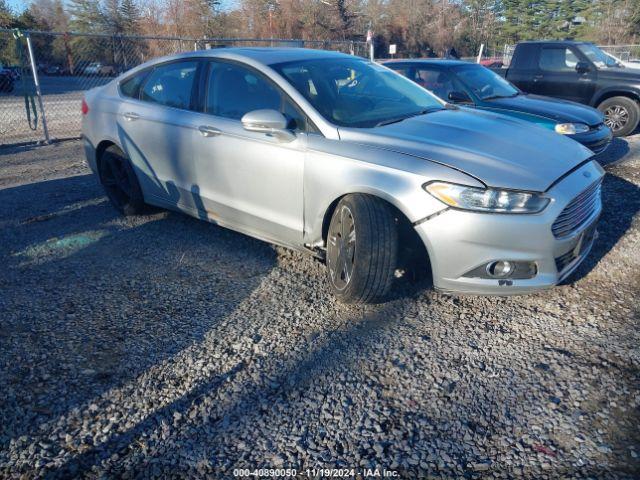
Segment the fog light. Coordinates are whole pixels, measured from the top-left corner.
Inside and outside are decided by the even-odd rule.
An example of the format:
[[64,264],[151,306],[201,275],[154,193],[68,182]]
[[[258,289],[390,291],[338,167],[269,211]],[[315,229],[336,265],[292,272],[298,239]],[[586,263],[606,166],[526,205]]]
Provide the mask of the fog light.
[[509,276],[513,273],[514,269],[514,264],[508,261],[496,261],[488,264],[486,270],[489,276],[496,278],[505,278]]

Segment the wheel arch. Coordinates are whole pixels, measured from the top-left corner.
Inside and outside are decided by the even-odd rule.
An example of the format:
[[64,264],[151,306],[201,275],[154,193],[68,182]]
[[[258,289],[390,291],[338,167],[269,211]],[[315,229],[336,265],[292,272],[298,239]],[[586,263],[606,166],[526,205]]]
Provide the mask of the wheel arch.
[[99,169],[99,165],[101,160],[102,155],[106,149],[112,146],[116,146],[122,150],[122,148],[113,141],[109,139],[105,139],[100,141],[96,147],[96,151],[95,155],[97,168]]
[[351,194],[365,194],[374,196],[381,200],[390,207],[393,212],[397,222],[400,249],[398,257],[399,267],[405,269],[413,269],[420,277],[421,275],[418,271],[421,267],[431,272],[431,262],[428,247],[424,243],[415,229],[407,214],[401,206],[403,204],[387,193],[373,189],[359,189],[359,191],[354,191],[340,195],[331,202],[326,209],[323,217],[321,234],[323,244],[326,245],[328,234],[329,226],[334,212],[341,199]]
[[640,92],[633,89],[629,89],[611,88],[612,89],[607,89],[600,92],[594,97],[591,103],[592,107],[597,107],[606,100],[611,98],[620,96],[629,98],[639,103],[640,103]]
[[410,224],[409,218],[409,214],[403,207],[402,202],[387,192],[373,187],[360,187],[362,188],[351,189],[350,191],[341,194],[332,200],[324,209],[320,232],[322,241],[326,242],[330,222],[333,214],[340,200],[348,195],[355,194],[364,194],[371,195],[380,199],[391,206],[396,211]]

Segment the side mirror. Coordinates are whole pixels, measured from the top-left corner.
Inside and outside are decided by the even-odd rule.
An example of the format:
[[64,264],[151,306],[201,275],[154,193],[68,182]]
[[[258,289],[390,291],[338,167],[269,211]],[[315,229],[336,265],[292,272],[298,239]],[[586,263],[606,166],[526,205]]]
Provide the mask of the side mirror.
[[242,117],[241,121],[244,129],[248,131],[263,133],[278,138],[280,141],[287,142],[293,141],[296,137],[294,133],[287,129],[287,120],[282,113],[275,110],[267,109],[261,109],[248,112]]
[[460,91],[453,91],[448,94],[448,100],[454,103],[472,103],[472,101],[468,94],[464,92]]
[[589,63],[582,61],[578,61],[576,65],[575,70],[579,73],[586,73],[590,71],[591,71],[591,67]]

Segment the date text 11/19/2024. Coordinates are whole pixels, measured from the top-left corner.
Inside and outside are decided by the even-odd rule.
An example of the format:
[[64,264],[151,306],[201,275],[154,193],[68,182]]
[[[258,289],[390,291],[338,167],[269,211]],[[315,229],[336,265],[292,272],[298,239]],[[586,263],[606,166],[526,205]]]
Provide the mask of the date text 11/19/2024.
[[274,469],[261,468],[259,469],[250,469],[233,469],[233,477],[248,477],[303,478],[316,478],[320,477],[329,478],[400,478],[399,472],[392,470],[373,468],[358,469],[346,468],[321,469],[311,468],[300,470],[288,468]]

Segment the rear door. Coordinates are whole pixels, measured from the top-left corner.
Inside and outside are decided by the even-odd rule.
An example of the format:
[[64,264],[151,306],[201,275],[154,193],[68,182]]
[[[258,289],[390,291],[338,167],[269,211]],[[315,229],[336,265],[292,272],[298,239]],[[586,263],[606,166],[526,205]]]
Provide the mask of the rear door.
[[[138,175],[146,200],[151,203],[181,208],[192,204],[192,190],[195,174],[193,167],[193,139],[197,123],[194,117],[195,88],[202,62],[196,59],[188,59],[158,65],[145,74],[142,84],[134,94],[134,98],[128,98],[119,106],[118,119],[118,133],[122,145],[131,159],[134,167],[143,174]],[[121,84],[121,94],[126,89],[127,85]]]
[[521,43],[516,46],[516,50],[506,73],[505,78],[515,85],[523,91],[529,93],[535,93],[537,87],[535,83],[536,76],[539,75],[538,59],[539,55],[539,44]]
[[576,69],[577,62],[584,60],[581,54],[571,45],[543,45],[540,50],[538,64],[539,70],[533,79],[531,93],[533,93],[575,101],[581,103],[588,103],[594,93],[596,72],[592,70],[588,72],[579,73]]

